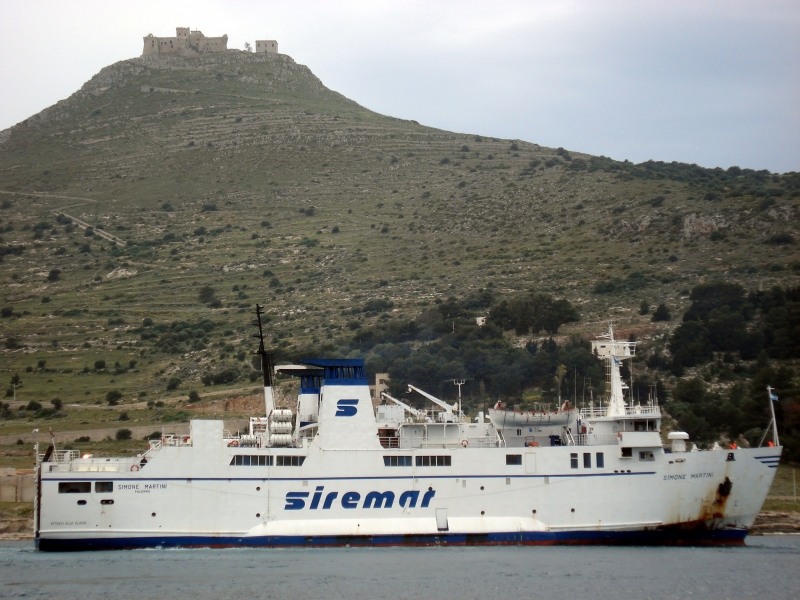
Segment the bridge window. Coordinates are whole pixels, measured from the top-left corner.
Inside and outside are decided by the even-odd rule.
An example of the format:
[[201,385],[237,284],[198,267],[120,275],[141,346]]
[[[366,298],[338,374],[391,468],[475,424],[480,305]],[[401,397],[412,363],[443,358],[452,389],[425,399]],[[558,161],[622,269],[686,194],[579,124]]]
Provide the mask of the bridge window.
[[109,493],[113,492],[113,482],[107,481],[96,481],[95,484],[95,493]]
[[597,453],[596,454],[596,464],[597,468],[604,468],[604,453],[600,452],[599,452]]
[[578,454],[576,453],[571,453],[570,456],[571,468],[576,469],[578,468]]
[[522,455],[506,455],[506,465],[522,465]]
[[591,453],[583,453],[583,467],[586,468],[591,468],[592,464],[591,457]]
[[304,456],[276,456],[276,466],[291,466],[298,467],[303,465],[305,458]]
[[272,466],[274,457],[265,455],[234,455],[230,463],[230,466]]
[[59,482],[59,486],[58,489],[59,493],[91,493],[91,482],[71,481],[69,482]]
[[425,467],[430,466],[434,467],[451,466],[451,456],[416,456],[416,466],[421,466]]
[[411,467],[412,463],[411,456],[384,456],[384,465],[388,467]]
[[654,453],[651,451],[640,451],[639,453],[639,457],[640,461],[654,461]]

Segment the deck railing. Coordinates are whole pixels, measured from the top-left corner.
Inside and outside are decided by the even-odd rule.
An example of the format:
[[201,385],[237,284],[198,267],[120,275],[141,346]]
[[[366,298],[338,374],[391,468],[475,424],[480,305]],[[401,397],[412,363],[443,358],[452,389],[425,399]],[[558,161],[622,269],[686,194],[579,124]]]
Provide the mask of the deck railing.
[[611,445],[618,445],[619,441],[617,434],[613,433],[607,433],[605,434],[573,434],[571,441],[570,439],[566,445],[573,446],[588,446]]
[[[660,407],[658,406],[638,406],[629,406],[625,407],[625,416],[661,416]],[[581,418],[597,418],[607,416],[608,407],[602,406],[604,407],[596,407],[584,408],[580,410],[580,414]]]

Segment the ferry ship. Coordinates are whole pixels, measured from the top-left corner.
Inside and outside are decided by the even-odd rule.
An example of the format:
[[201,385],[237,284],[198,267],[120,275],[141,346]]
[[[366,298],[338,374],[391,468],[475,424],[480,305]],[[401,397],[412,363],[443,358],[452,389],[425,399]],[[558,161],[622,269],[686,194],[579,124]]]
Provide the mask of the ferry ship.
[[[189,436],[165,435],[137,457],[103,458],[52,448],[37,457],[37,500],[35,506],[35,544],[42,551],[171,547],[235,547],[526,544],[742,544],[762,506],[782,455],[773,421],[774,444],[767,448],[696,450],[684,432],[671,432],[662,443],[660,408],[655,401],[641,406],[626,398],[619,365],[634,356],[636,343],[615,340],[612,327],[592,344],[598,356],[605,360],[608,389],[607,402],[579,410],[563,407],[557,414],[510,416],[497,409],[469,420],[459,408],[411,386],[432,402],[432,410],[419,410],[384,393],[382,405],[373,406],[362,359],[309,359],[293,365],[273,366],[261,340],[265,404],[265,415],[250,418],[247,433],[232,435],[219,420],[191,420]],[[272,389],[276,372],[301,380],[295,410],[277,407]]]

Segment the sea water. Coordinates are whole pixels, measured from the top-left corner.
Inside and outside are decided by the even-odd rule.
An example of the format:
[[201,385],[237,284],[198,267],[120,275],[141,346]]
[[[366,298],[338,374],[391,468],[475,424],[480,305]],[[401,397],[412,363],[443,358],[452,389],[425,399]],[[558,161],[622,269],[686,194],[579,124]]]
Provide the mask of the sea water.
[[112,598],[213,600],[262,598],[290,600],[390,598],[394,600],[541,599],[551,600],[712,598],[716,600],[746,598],[767,600],[800,598],[800,536],[749,537],[744,547],[603,547],[599,546],[513,547],[351,548],[319,549],[190,549],[46,553],[33,551],[31,542],[0,542],[0,598],[34,598],[87,600]]

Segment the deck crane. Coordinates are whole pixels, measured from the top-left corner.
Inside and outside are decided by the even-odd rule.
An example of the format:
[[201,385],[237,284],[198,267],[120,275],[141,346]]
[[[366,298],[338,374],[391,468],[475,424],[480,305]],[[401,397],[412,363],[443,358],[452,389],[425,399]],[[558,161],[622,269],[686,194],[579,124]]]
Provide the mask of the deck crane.
[[420,394],[430,400],[437,405],[444,409],[445,413],[440,413],[440,419],[444,422],[455,422],[455,417],[453,411],[459,407],[457,403],[450,405],[426,392],[408,383],[408,388],[409,392],[414,391]]
[[426,420],[426,416],[425,412],[414,408],[403,402],[395,398],[384,392],[381,392],[381,397],[389,400],[402,407],[406,411],[416,418],[420,420]]

